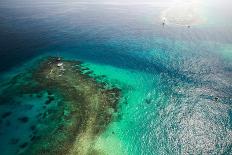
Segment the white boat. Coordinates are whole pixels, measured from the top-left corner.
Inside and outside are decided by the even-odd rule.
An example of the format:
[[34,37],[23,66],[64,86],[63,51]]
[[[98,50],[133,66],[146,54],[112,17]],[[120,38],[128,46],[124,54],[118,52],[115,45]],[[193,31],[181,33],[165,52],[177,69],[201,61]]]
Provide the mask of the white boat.
[[63,63],[61,62],[57,64],[57,67],[59,67],[63,66]]

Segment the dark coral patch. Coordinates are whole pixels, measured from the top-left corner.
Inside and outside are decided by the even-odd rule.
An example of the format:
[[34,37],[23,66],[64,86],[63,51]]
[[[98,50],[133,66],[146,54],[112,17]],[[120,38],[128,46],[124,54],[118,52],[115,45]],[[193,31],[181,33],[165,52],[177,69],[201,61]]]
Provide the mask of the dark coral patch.
[[24,148],[28,146],[28,143],[26,142],[20,145],[18,146],[23,149]]
[[6,112],[1,116],[3,119],[6,118],[12,114],[12,112],[8,111],[10,112]]
[[44,103],[47,105],[51,103],[51,102],[55,100],[54,96],[48,96],[48,100]]
[[32,141],[36,140],[36,136],[33,135],[30,140]]
[[40,113],[35,116],[38,118],[42,116],[42,113]]
[[37,126],[33,125],[29,128],[33,131],[37,128],[35,127]]
[[93,74],[93,71],[89,71],[84,74],[88,74],[87,75]]
[[145,100],[146,104],[149,104],[153,101],[151,99],[147,99]]
[[47,91],[47,92],[49,96],[53,94],[52,93],[51,91]]
[[24,117],[19,117],[18,120],[22,123],[27,123],[29,120],[30,119],[26,116],[22,116]]
[[33,130],[32,133],[35,134],[37,133],[37,130]]
[[43,96],[42,93],[38,93],[36,96],[37,98],[41,98]]

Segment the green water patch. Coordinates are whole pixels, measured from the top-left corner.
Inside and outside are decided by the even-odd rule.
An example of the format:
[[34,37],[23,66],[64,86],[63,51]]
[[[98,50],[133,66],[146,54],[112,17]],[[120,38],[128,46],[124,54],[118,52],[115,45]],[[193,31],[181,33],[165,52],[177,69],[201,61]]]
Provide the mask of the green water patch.
[[115,85],[121,89],[122,95],[119,106],[120,110],[117,119],[111,122],[106,131],[99,136],[95,142],[94,147],[97,150],[104,150],[104,154],[122,155],[120,154],[141,154],[143,151],[143,149],[149,149],[145,146],[141,146],[142,140],[141,141],[142,136],[149,136],[146,125],[147,126],[149,122],[148,117],[155,120],[158,119],[158,116],[153,116],[158,114],[159,109],[164,106],[167,101],[167,97],[158,90],[160,82],[160,74],[150,74],[146,72],[137,71],[137,70],[119,68],[107,65],[97,64],[88,62],[83,65],[89,68],[94,72],[90,76],[97,77],[104,75],[108,78],[107,79],[101,78],[103,82]]
[[[230,93],[222,92],[220,88],[224,88],[232,82],[225,76],[225,83],[221,83],[215,78],[207,77],[215,73],[213,71],[218,69],[217,65],[209,62],[217,59],[212,51],[202,55],[202,59],[199,58],[197,62],[206,66],[199,68],[195,60],[191,61],[192,65],[198,67],[191,70],[194,74],[190,72],[186,75],[195,79],[196,84],[186,79],[179,78],[179,75],[185,75],[184,72],[174,72],[177,70],[173,70],[172,74],[164,73],[157,74],[156,72],[153,74],[136,70],[113,67],[114,66],[92,63],[85,63],[83,66],[90,68],[93,72],[89,75],[96,77],[106,75],[107,79],[99,78],[104,82],[114,84],[121,89],[122,95],[119,106],[120,110],[119,114],[116,120],[111,122],[107,129],[97,139],[94,144],[95,150],[104,150],[105,154],[119,155],[124,154],[185,154],[189,152],[192,154],[210,153],[219,154],[228,151],[230,147],[231,131],[229,123],[228,111],[231,109],[229,97]],[[209,80],[210,84],[214,83],[213,87],[200,81]],[[183,57],[190,57],[192,53],[185,53]],[[178,66],[184,68],[188,66],[183,63]],[[177,68],[175,63],[172,67]],[[212,70],[209,73],[208,67]],[[212,57],[215,59],[207,60]],[[201,146],[205,146],[203,149]]]
[[219,53],[221,53],[226,61],[227,61],[231,62],[232,58],[232,48],[231,44],[224,44],[219,51]]
[[[38,64],[31,69],[17,75],[3,85],[0,97],[1,99],[1,127],[1,137],[5,140],[0,142],[3,150],[3,154],[89,154],[99,152],[93,149],[91,145],[98,135],[104,131],[108,125],[117,115],[117,104],[120,97],[120,89],[112,85],[110,87],[103,83],[97,81],[86,73],[83,68],[82,63],[78,61],[60,60],[54,57],[49,57],[38,61]],[[16,128],[14,134],[10,132]]]

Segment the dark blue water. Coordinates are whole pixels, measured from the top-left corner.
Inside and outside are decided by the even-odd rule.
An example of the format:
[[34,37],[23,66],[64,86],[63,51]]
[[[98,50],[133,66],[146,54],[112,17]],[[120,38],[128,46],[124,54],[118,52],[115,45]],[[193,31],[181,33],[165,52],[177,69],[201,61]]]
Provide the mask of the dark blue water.
[[[21,66],[32,59],[44,55],[61,55],[68,58],[77,59],[99,65],[105,65],[126,70],[131,70],[160,78],[159,84],[155,79],[148,79],[155,85],[148,91],[141,87],[154,100],[151,108],[142,107],[142,111],[137,111],[134,121],[135,129],[122,128],[121,141],[125,146],[126,154],[229,154],[231,150],[232,133],[231,129],[232,63],[232,22],[230,16],[224,15],[222,20],[209,18],[209,23],[188,28],[184,26],[168,25],[163,28],[160,18],[161,13],[171,1],[160,2],[156,4],[123,4],[82,3],[28,2],[7,2],[1,1],[0,6],[0,72],[4,73]],[[205,7],[210,17],[214,15],[213,7]],[[215,101],[215,97],[219,97],[219,101]],[[141,103],[135,99],[132,102]],[[143,112],[141,116],[136,115]],[[141,79],[145,76],[141,74]]]

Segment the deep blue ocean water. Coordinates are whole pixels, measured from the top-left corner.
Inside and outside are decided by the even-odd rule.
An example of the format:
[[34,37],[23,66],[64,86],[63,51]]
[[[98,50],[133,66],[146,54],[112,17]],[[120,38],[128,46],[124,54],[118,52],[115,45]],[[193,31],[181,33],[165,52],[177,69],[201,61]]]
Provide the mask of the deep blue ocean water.
[[[231,107],[232,87],[232,21],[229,13],[215,15],[214,9],[223,9],[216,5],[202,7],[206,13],[202,15],[209,21],[189,28],[172,24],[163,26],[160,18],[161,12],[167,8],[172,1],[160,1],[154,4],[150,2],[140,4],[124,3],[103,3],[85,2],[79,3],[15,1],[1,1],[0,6],[0,71],[3,78],[9,78],[8,74],[12,75],[23,70],[23,66],[28,67],[32,59],[46,55],[62,56],[68,58],[81,60],[97,74],[106,74],[110,81],[117,84],[123,88],[124,95],[122,99],[121,107],[122,119],[118,122],[114,122],[96,143],[96,148],[102,149],[109,154],[224,154],[231,154],[232,142],[232,111]],[[0,146],[1,150],[5,150],[4,154],[11,154],[10,146],[5,141],[1,141]],[[11,135],[2,122],[1,132]],[[117,134],[112,137],[107,134],[113,129]],[[29,105],[32,99],[24,100]],[[27,127],[18,127],[20,132]],[[107,139],[111,144],[106,149]],[[1,115],[6,111],[1,107]],[[117,144],[117,151],[112,151]],[[16,116],[9,117],[14,120]],[[215,97],[220,98],[215,102]],[[128,101],[127,105],[122,103]]]

